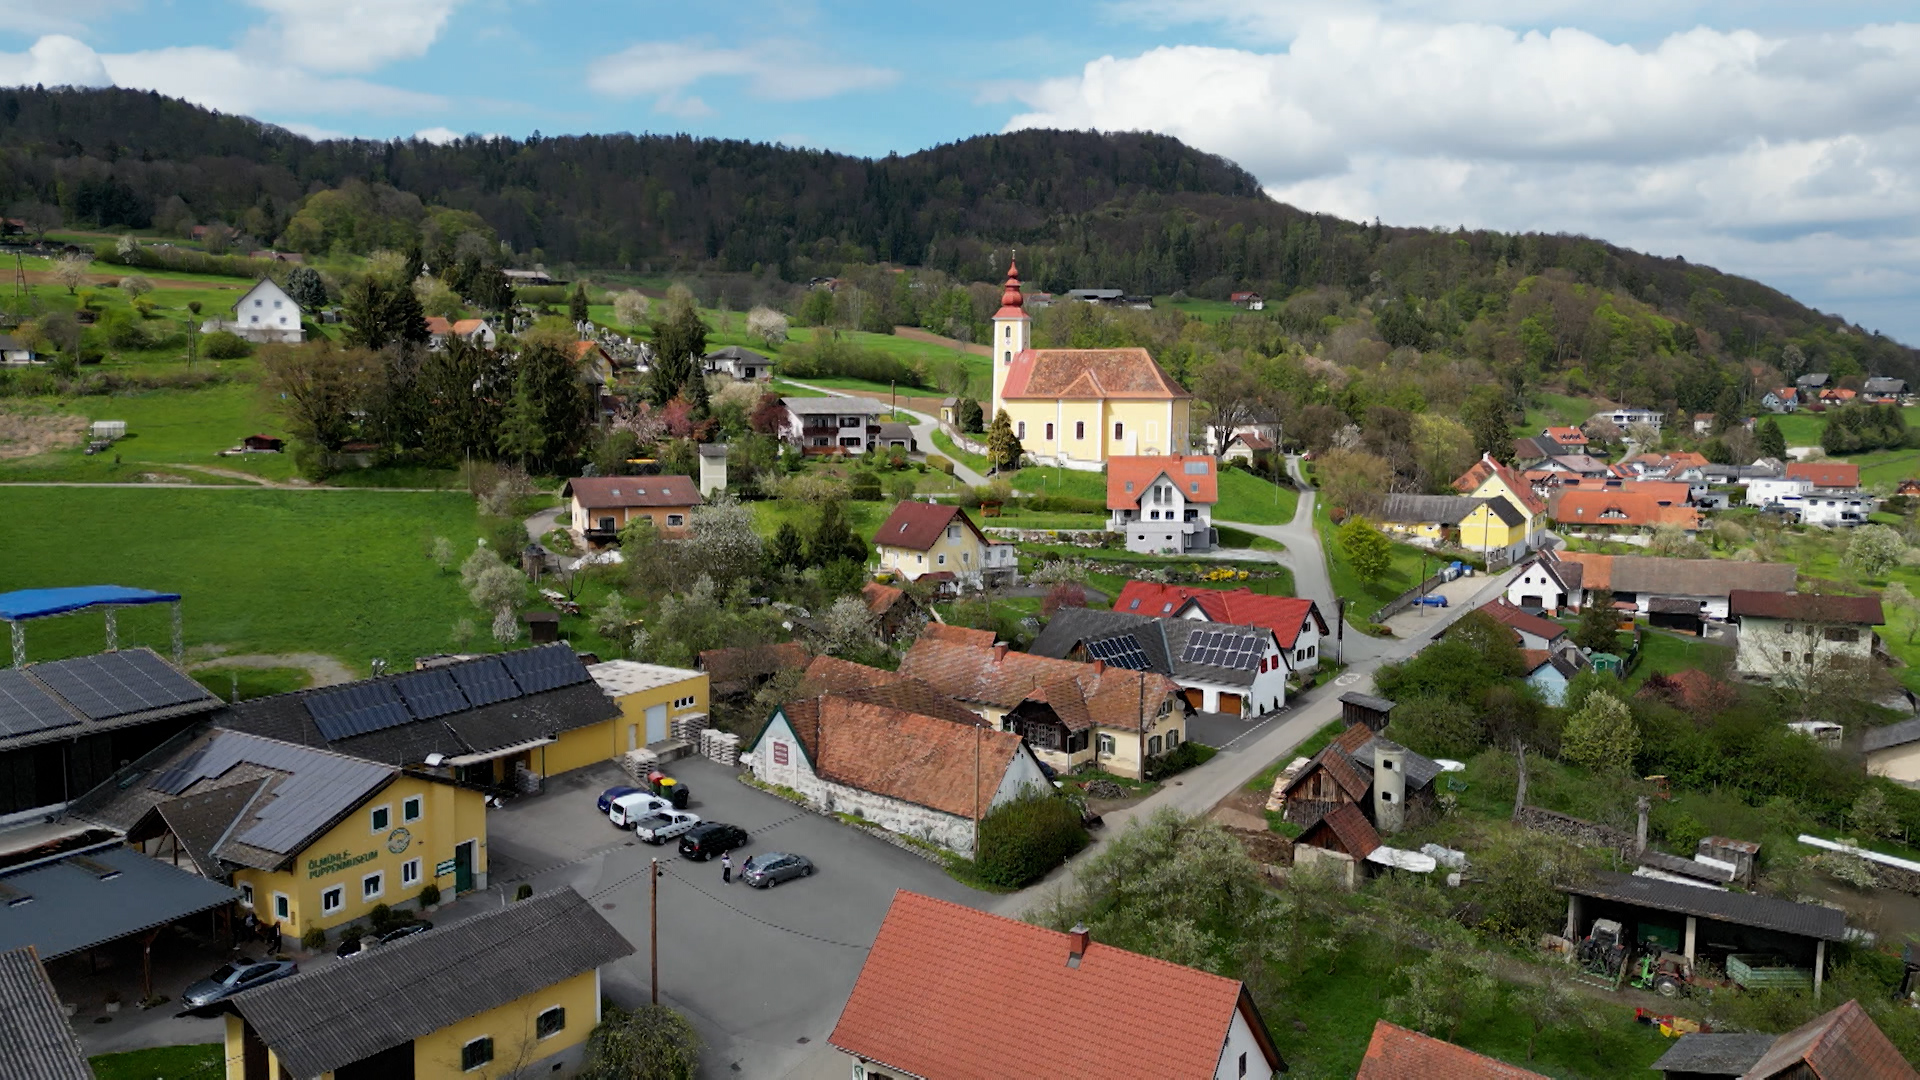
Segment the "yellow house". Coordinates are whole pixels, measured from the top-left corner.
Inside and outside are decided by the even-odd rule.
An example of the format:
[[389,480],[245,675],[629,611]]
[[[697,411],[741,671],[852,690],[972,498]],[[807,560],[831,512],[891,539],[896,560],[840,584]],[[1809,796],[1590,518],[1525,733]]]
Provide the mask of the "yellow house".
[[1467,549],[1484,553],[1505,549],[1515,557],[1538,545],[1545,528],[1547,507],[1517,473],[1496,461],[1489,454],[1454,482],[1455,490],[1468,497],[1487,500],[1485,504],[1460,521],[1460,543]]
[[710,706],[710,677],[706,672],[616,659],[591,665],[588,670],[604,693],[616,703],[620,715],[603,730],[599,725],[563,735],[558,745],[549,748],[549,761],[591,763],[671,739],[674,723],[707,714]]
[[1016,265],[1010,265],[1000,308],[993,320],[993,397],[989,422],[1006,410],[1024,450],[1042,463],[1096,471],[1113,455],[1174,455],[1190,450],[1190,395],[1141,348],[1077,349],[1034,349]]
[[935,581],[950,581],[971,587],[1011,582],[1017,571],[1017,545],[989,539],[960,507],[907,500],[899,503],[874,535],[880,570],[914,582],[928,577]]
[[240,892],[242,907],[291,939],[365,919],[378,904],[393,907],[415,901],[430,883],[446,898],[487,884],[486,810],[482,793],[447,779],[250,734],[214,729],[189,742],[91,818],[131,820],[126,837],[155,856],[186,855],[206,878],[229,883]]
[[602,1019],[599,967],[633,954],[633,946],[580,894],[564,888],[382,946],[348,962],[311,970],[236,996],[226,1003],[225,1042],[226,1080],[400,1080],[486,1080],[573,1073],[582,1066],[587,1038]]

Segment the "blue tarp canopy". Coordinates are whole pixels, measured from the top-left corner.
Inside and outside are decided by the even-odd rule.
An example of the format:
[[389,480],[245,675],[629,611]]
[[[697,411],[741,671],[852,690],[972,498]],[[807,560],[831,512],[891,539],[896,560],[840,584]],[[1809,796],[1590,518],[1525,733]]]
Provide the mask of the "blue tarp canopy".
[[182,597],[178,594],[108,585],[63,588],[22,590],[0,594],[0,621],[18,621],[73,612],[100,605],[131,605],[178,602]]

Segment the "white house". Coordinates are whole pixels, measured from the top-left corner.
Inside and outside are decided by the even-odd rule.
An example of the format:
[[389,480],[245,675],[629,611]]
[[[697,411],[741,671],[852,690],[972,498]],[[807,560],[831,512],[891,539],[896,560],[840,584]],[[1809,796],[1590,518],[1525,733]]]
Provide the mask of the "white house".
[[495,330],[484,319],[474,318],[451,321],[441,316],[431,316],[426,319],[429,336],[428,349],[436,350],[444,348],[448,339],[456,337],[485,348],[493,348],[497,340]]
[[708,374],[722,374],[740,381],[758,381],[770,378],[772,374],[772,362],[768,357],[737,345],[730,345],[706,354],[702,361]]
[[1736,671],[1742,675],[1769,680],[1806,680],[1835,659],[1867,663],[1874,656],[1875,627],[1885,623],[1881,600],[1877,595],[1845,596],[1734,591],[1730,598],[1730,615],[1740,626]]
[[789,415],[783,437],[809,454],[862,454],[877,446],[880,433],[879,418],[891,412],[886,405],[865,397],[826,396],[822,397],[787,397],[782,399]]
[[12,366],[36,364],[44,362],[41,356],[30,345],[11,335],[0,334],[0,364]]
[[1813,488],[1811,481],[1805,479],[1782,477],[1755,477],[1747,482],[1746,505],[1753,506],[1785,505],[1789,500],[1798,501],[1804,498]]
[[1250,718],[1269,714],[1285,706],[1289,667],[1286,654],[1273,631],[1262,627],[1152,616],[1080,607],[1061,608],[1047,623],[1029,650],[1032,655],[1100,664],[1165,675],[1178,685],[1189,708]]
[[1331,633],[1325,619],[1313,600],[1257,594],[1250,589],[1222,590],[1199,587],[1135,581],[1127,583],[1113,603],[1112,611],[1146,616],[1257,627],[1272,631],[1289,670],[1303,679],[1320,667],[1320,644]]
[[1110,530],[1124,533],[1128,550],[1146,553],[1179,553],[1211,551],[1218,539],[1211,525],[1211,512],[1218,499],[1217,465],[1210,455],[1178,455],[1110,456],[1107,465],[1107,507],[1110,512]]
[[[1518,608],[1565,615],[1584,606],[1591,591],[1608,590],[1623,613],[1646,616],[1675,614],[1689,610],[1696,619],[1723,620],[1729,616],[1729,596],[1736,591],[1791,593],[1798,573],[1793,564],[1740,562],[1728,559],[1689,559],[1576,552],[1546,552],[1526,562],[1508,586],[1506,600]],[[1698,630],[1682,620],[1675,627]],[[1665,618],[1653,618],[1656,624],[1675,622]]]
[[1631,424],[1640,423],[1648,424],[1657,429],[1663,426],[1666,416],[1657,410],[1626,408],[1619,408],[1599,415],[1623,431]]
[[229,320],[209,319],[202,324],[202,333],[228,331],[250,341],[262,343],[299,343],[304,341],[304,330],[301,324],[303,309],[278,285],[269,278],[261,278],[232,307],[233,317]]
[[971,858],[976,820],[1027,791],[1050,792],[1052,788],[1033,753],[1019,735],[919,714],[835,694],[826,695],[790,702],[775,710],[750,749],[750,768],[757,780],[799,791],[818,810],[853,814],[892,832],[927,842]]
[[1851,527],[1867,523],[1877,507],[1877,499],[1867,492],[1847,489],[1814,489],[1799,500],[1786,500],[1781,504],[1788,509],[1797,509],[1803,524],[1843,527]]

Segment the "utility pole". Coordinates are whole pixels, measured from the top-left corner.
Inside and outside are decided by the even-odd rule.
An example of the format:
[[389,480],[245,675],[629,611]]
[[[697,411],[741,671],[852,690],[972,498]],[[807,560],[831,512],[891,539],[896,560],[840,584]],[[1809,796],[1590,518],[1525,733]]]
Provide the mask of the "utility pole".
[[979,829],[980,811],[979,788],[980,752],[980,726],[974,725],[975,734],[974,745],[973,791],[974,799],[973,828],[973,858],[977,861],[980,855],[979,848]]
[[650,953],[651,975],[651,1003],[658,1006],[658,900],[659,860],[655,858],[650,861]]

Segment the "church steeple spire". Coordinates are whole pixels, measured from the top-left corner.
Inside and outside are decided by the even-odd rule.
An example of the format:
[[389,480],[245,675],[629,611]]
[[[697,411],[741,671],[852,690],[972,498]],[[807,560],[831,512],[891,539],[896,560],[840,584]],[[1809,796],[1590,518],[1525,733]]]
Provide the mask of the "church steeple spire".
[[[998,318],[1019,317],[1023,316],[1024,301],[1021,283],[1018,276],[1017,262],[1011,259],[1001,301],[1003,309],[994,317]],[[1007,309],[1013,309],[1010,313]]]
[[1003,406],[1003,392],[1008,372],[1015,358],[1030,348],[1031,319],[1024,309],[1024,299],[1016,261],[1011,258],[1001,300],[1002,306],[993,317],[991,352],[993,357],[992,380],[993,397],[989,422]]

